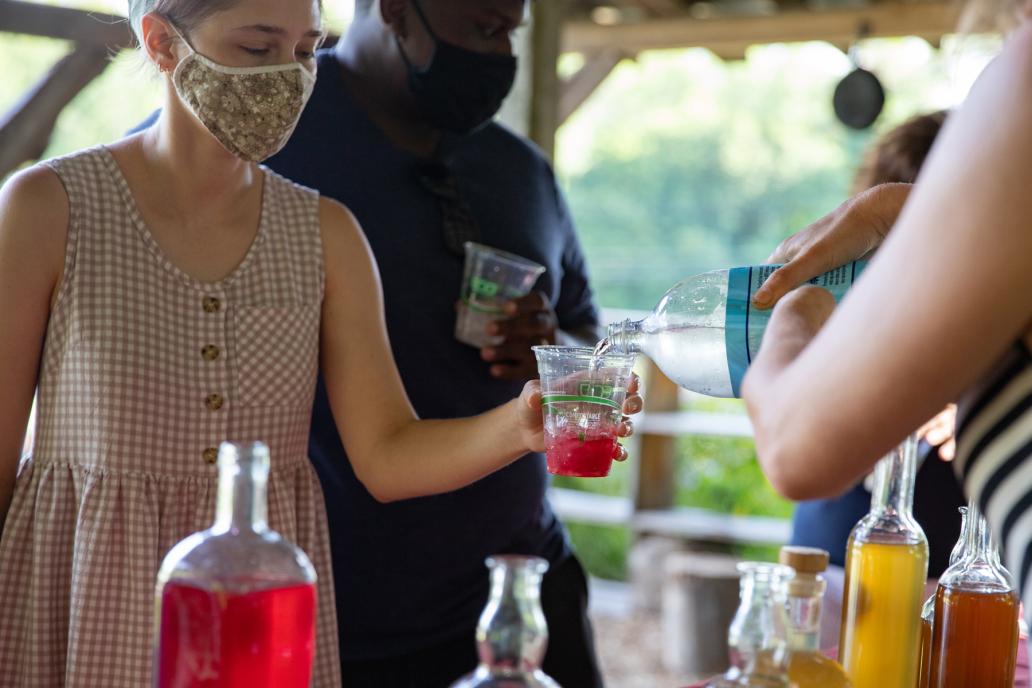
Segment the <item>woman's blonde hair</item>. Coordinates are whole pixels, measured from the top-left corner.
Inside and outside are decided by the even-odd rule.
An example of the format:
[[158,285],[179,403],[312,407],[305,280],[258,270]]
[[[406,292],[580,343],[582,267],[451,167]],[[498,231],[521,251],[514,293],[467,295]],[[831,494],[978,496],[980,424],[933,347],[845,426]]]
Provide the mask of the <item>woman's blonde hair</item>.
[[207,18],[234,5],[239,0],[128,0],[128,15],[132,29],[136,33],[138,40],[142,41],[142,18],[147,14],[154,12],[166,18],[180,30],[187,33]]

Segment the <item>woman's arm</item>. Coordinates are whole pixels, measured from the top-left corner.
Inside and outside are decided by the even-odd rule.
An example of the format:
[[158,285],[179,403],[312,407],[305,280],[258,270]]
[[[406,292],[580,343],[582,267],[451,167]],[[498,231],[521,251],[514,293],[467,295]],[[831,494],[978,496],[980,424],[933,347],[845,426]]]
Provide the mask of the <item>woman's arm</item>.
[[36,386],[40,359],[52,301],[62,272],[69,213],[67,196],[57,176],[46,168],[33,168],[13,177],[0,191],[0,391],[0,533],[11,502],[26,427]]
[[[404,390],[387,338],[381,287],[373,256],[356,221],[344,207],[324,199],[322,213],[326,274],[321,343],[323,376],[340,434],[357,477],[378,501],[391,501],[455,490],[487,475],[530,451],[543,451],[542,418],[537,382],[530,382],[520,398],[479,416],[454,420],[418,420]],[[455,389],[441,389],[442,394],[463,393]],[[426,366],[436,365],[428,358]]]
[[810,341],[826,310],[826,298],[809,289],[777,306],[764,344],[744,382],[743,393],[755,426],[760,460],[776,489],[796,500],[832,494],[846,488],[898,442],[977,381],[1032,324],[1032,197],[1029,168],[1032,152],[1032,29],[1026,26],[1015,33],[999,58],[983,73],[962,110],[946,126],[896,226],[855,288]]

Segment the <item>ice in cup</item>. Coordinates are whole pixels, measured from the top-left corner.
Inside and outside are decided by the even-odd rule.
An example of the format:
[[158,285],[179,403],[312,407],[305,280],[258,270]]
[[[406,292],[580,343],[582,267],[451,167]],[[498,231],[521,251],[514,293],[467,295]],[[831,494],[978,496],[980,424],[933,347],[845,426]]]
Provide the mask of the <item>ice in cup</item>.
[[542,391],[542,403],[548,472],[556,475],[582,477],[603,477],[609,474],[613,460],[619,456],[618,432],[623,414],[622,408],[631,379],[635,356],[624,354],[606,354],[596,357],[592,348],[553,346],[538,346],[533,348],[537,359]]
[[507,301],[527,295],[546,268],[539,264],[516,255],[471,242],[465,242],[466,253],[464,275],[454,337],[459,341],[478,348],[497,345],[502,342],[502,338],[489,335],[486,330],[490,322],[505,318],[503,308]]

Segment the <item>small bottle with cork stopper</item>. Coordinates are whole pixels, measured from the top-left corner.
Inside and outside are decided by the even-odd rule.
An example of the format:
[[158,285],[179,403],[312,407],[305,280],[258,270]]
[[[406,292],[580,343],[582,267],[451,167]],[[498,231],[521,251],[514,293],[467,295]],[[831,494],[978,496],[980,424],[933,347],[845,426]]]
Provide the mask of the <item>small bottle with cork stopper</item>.
[[823,574],[828,565],[829,555],[827,551],[815,548],[791,546],[781,548],[779,559],[781,564],[792,568],[796,575],[787,582],[786,602],[789,622],[789,646],[791,653],[789,668],[789,678],[799,688],[836,688],[852,686],[847,674],[839,664],[821,653],[818,642],[823,599],[827,584]]

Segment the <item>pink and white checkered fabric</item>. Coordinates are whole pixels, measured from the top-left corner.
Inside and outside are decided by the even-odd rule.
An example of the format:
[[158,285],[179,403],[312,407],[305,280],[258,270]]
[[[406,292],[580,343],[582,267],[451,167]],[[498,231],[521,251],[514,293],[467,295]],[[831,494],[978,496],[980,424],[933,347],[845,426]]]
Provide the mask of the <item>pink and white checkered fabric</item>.
[[323,494],[305,452],[317,372],[323,271],[317,195],[266,170],[259,232],[245,259],[229,277],[215,284],[202,284],[177,269],[164,256],[142,220],[124,177],[108,149],[101,147],[45,163],[64,183],[71,209],[65,272],[47,332],[38,393],[38,422],[32,457],[22,466],[0,545],[0,685],[30,688],[142,688],[151,684],[155,574],[165,553],[184,536],[211,526],[217,478],[209,450],[223,441],[266,441],[273,457],[268,490],[270,526],[306,550],[319,575],[316,665],[312,687],[341,686],[333,585]]

